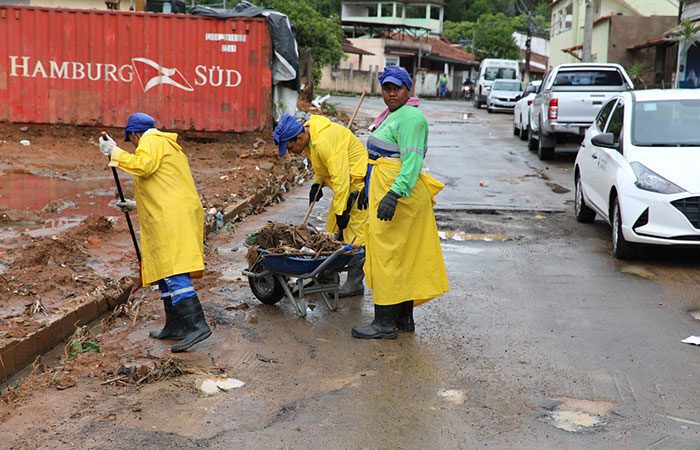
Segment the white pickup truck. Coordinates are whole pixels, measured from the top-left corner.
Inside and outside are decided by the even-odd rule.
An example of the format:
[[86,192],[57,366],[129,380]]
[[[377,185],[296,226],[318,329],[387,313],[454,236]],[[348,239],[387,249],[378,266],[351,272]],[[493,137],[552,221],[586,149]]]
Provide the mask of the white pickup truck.
[[580,142],[602,106],[611,98],[620,92],[633,89],[633,84],[623,67],[617,64],[577,63],[557,65],[547,74],[532,104],[528,142],[529,150],[537,150],[540,160],[551,159],[557,144],[574,140]]

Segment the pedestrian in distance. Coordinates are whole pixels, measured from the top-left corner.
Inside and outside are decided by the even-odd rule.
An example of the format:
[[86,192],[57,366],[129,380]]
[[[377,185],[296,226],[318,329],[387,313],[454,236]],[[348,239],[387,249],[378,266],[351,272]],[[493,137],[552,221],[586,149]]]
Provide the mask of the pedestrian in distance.
[[[367,151],[358,138],[347,128],[320,115],[311,115],[308,121],[302,124],[289,114],[283,114],[273,134],[280,156],[285,155],[288,150],[294,154],[306,154],[314,170],[314,179],[309,194],[309,205],[323,197],[323,185],[327,186],[333,193],[333,197],[326,221],[326,230],[337,234],[341,241],[362,246],[365,242],[365,228],[367,220],[367,211],[357,209],[358,197],[363,188],[368,161]],[[362,261],[354,259],[349,264],[347,281],[339,289],[338,297],[348,297],[364,294]]]
[[427,151],[429,130],[426,118],[417,107],[408,104],[413,81],[405,68],[389,65],[380,76],[383,99],[390,112],[368,139],[367,146],[370,162],[365,189],[367,196],[361,194],[360,208],[368,208],[369,213],[367,225],[365,271],[367,286],[373,290],[374,319],[369,325],[353,327],[352,332],[353,337],[365,339],[395,339],[399,330],[412,332],[415,328],[412,308],[442,295],[449,289],[433,208],[435,197],[445,186],[421,169]]
[[144,286],[158,284],[165,309],[165,325],[162,330],[150,332],[150,336],[157,339],[181,341],[171,347],[171,352],[181,352],[206,339],[211,335],[211,330],[206,321],[200,301],[190,279],[203,276],[204,266],[203,251],[204,211],[192,177],[187,157],[177,142],[177,134],[159,131],[155,126],[155,119],[143,113],[136,113],[129,117],[125,130],[125,141],[133,144],[135,152],[131,153],[119,148],[109,135],[100,140],[100,151],[110,158],[109,166],[118,168],[134,176],[134,201],[118,202],[119,207],[127,211],[136,209],[139,217],[142,254],[141,275]]
[[438,81],[438,93],[440,98],[444,98],[447,96],[448,90],[448,78],[446,74],[442,73],[439,78]]

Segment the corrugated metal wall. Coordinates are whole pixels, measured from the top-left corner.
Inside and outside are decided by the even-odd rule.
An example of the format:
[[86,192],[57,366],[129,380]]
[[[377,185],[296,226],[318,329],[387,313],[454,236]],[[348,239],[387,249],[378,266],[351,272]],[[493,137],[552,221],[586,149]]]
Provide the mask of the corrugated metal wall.
[[271,103],[271,43],[268,26],[263,19],[218,20],[191,16],[122,12],[109,12],[8,6],[0,8],[0,120],[16,122],[76,124],[108,126],[123,126],[130,113],[141,111],[156,116],[158,126],[167,128],[218,131],[249,131],[262,129],[270,123]]

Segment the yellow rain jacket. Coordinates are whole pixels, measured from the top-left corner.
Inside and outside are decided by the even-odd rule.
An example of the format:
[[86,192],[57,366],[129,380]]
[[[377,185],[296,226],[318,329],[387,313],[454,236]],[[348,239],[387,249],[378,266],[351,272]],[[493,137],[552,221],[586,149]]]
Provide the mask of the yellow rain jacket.
[[371,232],[366,243],[367,256],[364,268],[367,286],[373,290],[373,302],[379,305],[392,305],[413,299],[415,307],[442,295],[450,289],[444,263],[434,214],[432,209],[436,202],[435,197],[445,186],[424,171],[420,175],[409,197],[401,197],[392,221],[381,221],[376,217],[379,204],[386,193],[392,186],[401,168],[401,161],[396,158],[380,158],[370,162],[374,167],[371,173],[368,228]]
[[[317,115],[312,115],[309,121],[303,125],[309,127],[310,137],[310,145],[308,156],[314,169],[315,174],[314,183],[323,183],[333,191],[333,199],[327,218],[326,228],[328,232],[334,232],[338,230],[336,223],[336,215],[342,215],[346,208],[350,193],[363,190],[368,161],[367,150],[355,135],[347,128],[339,124],[331,122],[328,118]],[[345,242],[361,245],[365,245],[365,225],[368,214],[367,210],[358,210],[355,202],[350,212],[350,220],[348,226],[343,233],[343,238]]]
[[177,142],[177,134],[162,132],[156,129],[150,129],[144,133],[134,154],[115,148],[111,154],[110,167],[117,167],[134,176],[134,191],[140,227],[142,281],[144,286],[156,283],[163,278],[179,274],[188,273],[193,277],[201,277],[204,269],[203,248],[204,220],[204,211],[191,174],[188,159]]

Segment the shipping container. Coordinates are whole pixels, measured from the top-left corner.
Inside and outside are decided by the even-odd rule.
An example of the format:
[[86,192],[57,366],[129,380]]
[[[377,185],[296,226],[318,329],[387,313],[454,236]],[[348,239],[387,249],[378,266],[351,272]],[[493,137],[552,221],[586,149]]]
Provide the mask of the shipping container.
[[0,8],[0,121],[27,123],[66,124],[122,127],[131,113],[144,112],[154,116],[159,127],[172,130],[225,131],[238,132],[260,130],[270,125],[272,104],[271,41],[268,25],[264,19],[253,18],[221,20],[185,15],[7,6]]

